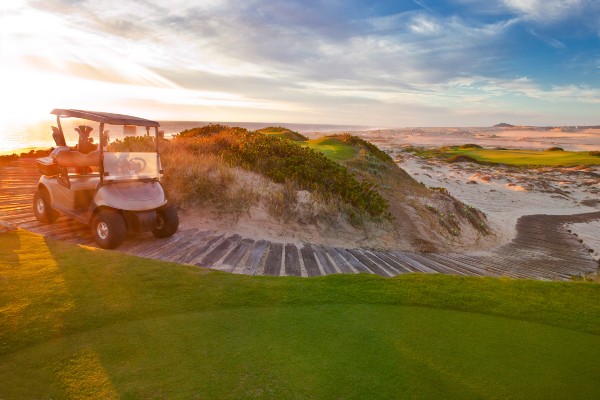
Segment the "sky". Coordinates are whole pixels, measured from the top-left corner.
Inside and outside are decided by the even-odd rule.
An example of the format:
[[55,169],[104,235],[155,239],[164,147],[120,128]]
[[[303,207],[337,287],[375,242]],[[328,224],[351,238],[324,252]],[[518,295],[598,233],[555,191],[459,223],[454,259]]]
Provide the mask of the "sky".
[[47,117],[53,108],[74,108],[130,114],[157,120],[236,121],[342,124],[381,127],[448,126],[489,126],[501,122],[528,125],[600,125],[600,0],[416,0],[392,1],[330,0],[277,1],[273,0],[13,0],[0,2],[0,129]]

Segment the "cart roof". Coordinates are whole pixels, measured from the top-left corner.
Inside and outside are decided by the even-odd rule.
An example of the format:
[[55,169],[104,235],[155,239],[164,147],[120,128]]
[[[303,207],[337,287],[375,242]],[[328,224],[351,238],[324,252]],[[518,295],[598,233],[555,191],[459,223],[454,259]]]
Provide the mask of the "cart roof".
[[93,121],[116,125],[130,125],[150,127],[159,127],[160,125],[158,122],[132,116],[111,113],[101,112],[70,109],[55,109],[50,113],[62,117],[69,117],[85,119]]

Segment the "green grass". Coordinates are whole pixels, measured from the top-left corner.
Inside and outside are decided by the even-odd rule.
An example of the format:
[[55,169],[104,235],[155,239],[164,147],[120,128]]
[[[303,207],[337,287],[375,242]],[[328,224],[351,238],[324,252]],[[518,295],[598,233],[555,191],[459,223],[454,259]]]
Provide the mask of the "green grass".
[[311,140],[300,134],[283,127],[269,127],[255,131],[270,136],[277,137],[294,141],[301,145],[323,154],[328,158],[337,162],[342,162],[355,158],[359,151],[358,146],[346,143],[335,137],[326,136],[316,139]]
[[391,279],[368,275],[341,275],[307,279],[240,276],[129,256],[121,253],[84,248],[72,244],[49,241],[40,236],[22,230],[0,235],[0,399],[54,398],[199,398],[206,399],[273,398],[343,398],[465,398],[586,399],[599,397],[600,349],[600,284],[580,282],[553,282],[413,274]]
[[477,161],[483,163],[502,164],[514,166],[567,166],[590,165],[600,165],[600,157],[592,155],[587,151],[573,152],[575,151],[539,151],[512,149],[501,150],[489,149],[467,148],[461,148],[458,146],[452,146],[439,149],[422,149],[415,151],[418,155],[426,157],[440,157],[448,159],[458,156],[466,156],[471,157]]
[[315,139],[304,142],[306,146],[314,150],[322,153],[331,160],[338,162],[350,160],[356,157],[359,151],[358,147],[344,143],[336,138],[326,137]]
[[304,136],[299,133],[283,127],[268,127],[255,131],[267,135],[287,139],[294,141],[299,141],[299,142],[308,140],[308,138]]

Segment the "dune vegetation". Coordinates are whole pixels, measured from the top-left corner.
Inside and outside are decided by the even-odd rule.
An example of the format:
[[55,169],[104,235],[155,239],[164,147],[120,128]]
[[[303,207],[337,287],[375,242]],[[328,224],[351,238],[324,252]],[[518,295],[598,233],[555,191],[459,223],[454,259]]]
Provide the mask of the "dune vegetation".
[[[352,208],[355,212],[367,214],[374,218],[383,217],[387,207],[386,202],[367,179],[359,180],[344,167],[328,158],[320,152],[312,150],[284,137],[217,125],[209,125],[205,127],[184,131],[171,141],[164,140],[161,144],[162,159],[165,166],[165,187],[174,190],[176,198],[197,202],[202,200],[207,192],[217,195],[221,202],[226,198],[227,182],[232,180],[227,178],[228,168],[242,168],[259,174],[279,184],[288,182],[296,189],[314,192],[326,201],[335,199]],[[110,149],[123,151],[148,150],[153,146],[151,137],[127,137],[123,140],[114,142]],[[214,181],[211,175],[218,175],[218,178],[210,188],[207,181]]]
[[50,398],[59,399],[165,398],[266,399],[301,398],[321,399],[402,398],[521,398],[534,399],[557,398],[587,399],[600,397],[597,377],[600,371],[600,285],[586,282],[554,282],[416,274],[387,278],[371,275],[333,275],[316,278],[245,276],[146,259],[49,240],[21,229],[0,235],[0,282],[0,399]]
[[[369,228],[368,232],[357,232],[351,236],[368,238],[368,245],[389,246],[411,250],[432,251],[439,247],[471,244],[490,232],[485,216],[477,210],[458,201],[446,193],[432,190],[418,183],[396,165],[389,155],[363,139],[347,134],[330,135],[317,139],[309,140],[296,132],[280,127],[267,128],[254,132],[241,128],[218,125],[210,125],[184,131],[171,140],[163,140],[160,145],[164,172],[163,184],[171,198],[182,207],[201,207],[204,214],[212,209],[221,214],[242,216],[257,208],[265,209],[275,219],[290,223],[312,224],[317,230],[328,229],[330,235],[338,236],[335,232]],[[110,149],[116,151],[142,151],[152,149],[152,139],[148,137],[128,137],[110,144]],[[462,237],[469,237],[464,244]]]
[[552,147],[542,151],[515,149],[485,149],[480,146],[467,144],[460,146],[453,146],[438,148],[406,148],[406,150],[425,158],[437,158],[451,162],[473,162],[491,164],[499,164],[522,167],[557,167],[562,166],[564,167],[586,165],[600,165],[600,158],[595,151],[565,151],[561,148],[557,147]]

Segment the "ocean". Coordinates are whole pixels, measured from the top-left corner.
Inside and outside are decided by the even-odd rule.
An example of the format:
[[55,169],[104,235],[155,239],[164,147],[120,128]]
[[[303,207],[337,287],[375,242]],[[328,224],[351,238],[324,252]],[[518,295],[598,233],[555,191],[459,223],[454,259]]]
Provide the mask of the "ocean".
[[[158,129],[164,131],[167,138],[186,129],[204,126],[211,124],[220,124],[241,127],[251,130],[272,126],[282,126],[301,133],[316,132],[331,132],[356,131],[378,129],[373,127],[350,125],[309,124],[271,122],[238,122],[216,121],[159,121],[161,127]],[[56,126],[56,122],[52,121],[20,129],[6,130],[0,133],[0,154],[8,154],[26,149],[50,148],[55,146],[52,136],[51,125]],[[78,136],[74,128],[81,123],[92,126],[94,130],[91,135],[97,141],[97,135],[98,123],[66,118],[61,120],[67,144],[73,147],[77,142]],[[119,139],[123,137],[123,126],[110,126],[110,139]],[[137,127],[137,135],[145,134],[145,128]]]

